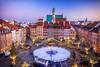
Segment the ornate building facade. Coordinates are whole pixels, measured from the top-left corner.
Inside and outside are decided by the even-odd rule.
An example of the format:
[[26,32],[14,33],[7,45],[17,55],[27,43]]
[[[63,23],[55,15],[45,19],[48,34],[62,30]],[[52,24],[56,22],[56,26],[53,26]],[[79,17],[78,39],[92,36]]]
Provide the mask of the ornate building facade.
[[[31,35],[33,38],[36,37],[41,37],[46,39],[47,38],[61,38],[59,39],[70,37],[68,36],[74,37],[75,36],[75,32],[70,23],[70,21],[68,21],[64,16],[63,18],[63,14],[59,15],[57,15],[55,14],[55,10],[53,7],[52,14],[51,15],[47,15],[47,18],[45,22],[44,19],[38,19],[38,20],[35,24],[31,25],[33,24],[29,24],[29,26],[31,30]],[[73,33],[74,31],[74,35]]]

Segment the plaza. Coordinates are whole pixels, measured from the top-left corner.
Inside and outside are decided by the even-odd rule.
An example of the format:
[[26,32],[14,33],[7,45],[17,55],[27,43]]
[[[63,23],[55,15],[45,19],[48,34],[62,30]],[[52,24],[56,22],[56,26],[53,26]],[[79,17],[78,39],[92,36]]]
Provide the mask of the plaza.
[[85,1],[77,0],[56,0],[58,1],[52,0],[0,0],[0,67],[100,67],[100,6],[100,1],[98,0],[83,0]]

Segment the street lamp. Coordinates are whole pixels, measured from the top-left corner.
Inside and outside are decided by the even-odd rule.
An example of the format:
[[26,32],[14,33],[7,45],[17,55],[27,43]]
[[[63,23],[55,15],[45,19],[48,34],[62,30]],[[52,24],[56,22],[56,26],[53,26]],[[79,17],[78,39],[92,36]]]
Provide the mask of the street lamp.
[[36,39],[31,40],[33,41],[33,45],[34,43],[35,45]]
[[89,48],[87,46],[85,49],[85,53],[88,54],[89,52]]
[[94,48],[93,46],[94,52],[98,51],[97,50],[96,45]]
[[93,65],[98,62],[96,62],[96,61],[90,58],[90,61],[91,67],[95,67]]
[[68,47],[70,47],[70,39],[71,38],[67,37],[68,43]]
[[80,49],[80,42],[77,43],[77,48]]
[[24,64],[23,62],[22,67],[29,67],[31,65],[29,64],[28,63],[24,61]]
[[24,42],[21,42],[21,48],[24,48]]
[[78,67],[78,64],[73,64],[72,67]]
[[16,55],[14,56],[10,56],[11,60],[12,60],[12,64],[15,65],[16,63]]

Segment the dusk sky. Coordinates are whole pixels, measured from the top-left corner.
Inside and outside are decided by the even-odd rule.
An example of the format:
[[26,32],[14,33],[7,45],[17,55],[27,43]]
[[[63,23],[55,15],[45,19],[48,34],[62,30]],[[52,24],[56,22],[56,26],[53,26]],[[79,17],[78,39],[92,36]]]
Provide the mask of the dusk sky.
[[14,20],[21,22],[19,21],[23,22],[22,21],[28,22],[26,21],[37,22],[35,21],[39,18],[43,18],[44,17],[45,19],[47,14],[51,14],[52,10],[52,8],[55,8],[56,12],[56,14],[62,14],[62,12],[64,16],[67,16],[65,17],[69,19],[67,20],[77,20],[87,18],[89,18],[89,20],[100,20],[100,0],[0,0],[0,18],[3,19],[12,20],[16,19]]

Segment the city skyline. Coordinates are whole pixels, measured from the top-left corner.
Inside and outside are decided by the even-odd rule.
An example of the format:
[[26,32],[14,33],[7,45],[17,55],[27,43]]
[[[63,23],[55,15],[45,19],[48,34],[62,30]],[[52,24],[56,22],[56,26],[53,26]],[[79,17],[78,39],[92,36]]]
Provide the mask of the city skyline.
[[21,22],[23,21],[27,22],[29,21],[34,22],[38,21],[36,20],[40,18],[45,18],[47,14],[51,14],[52,10],[52,8],[55,8],[56,10],[56,14],[64,14],[64,16],[67,16],[65,17],[69,19],[67,20],[78,20],[88,18],[90,20],[100,20],[100,1],[98,0],[0,0],[0,8],[1,12],[0,13],[0,17],[1,19],[14,20]]

